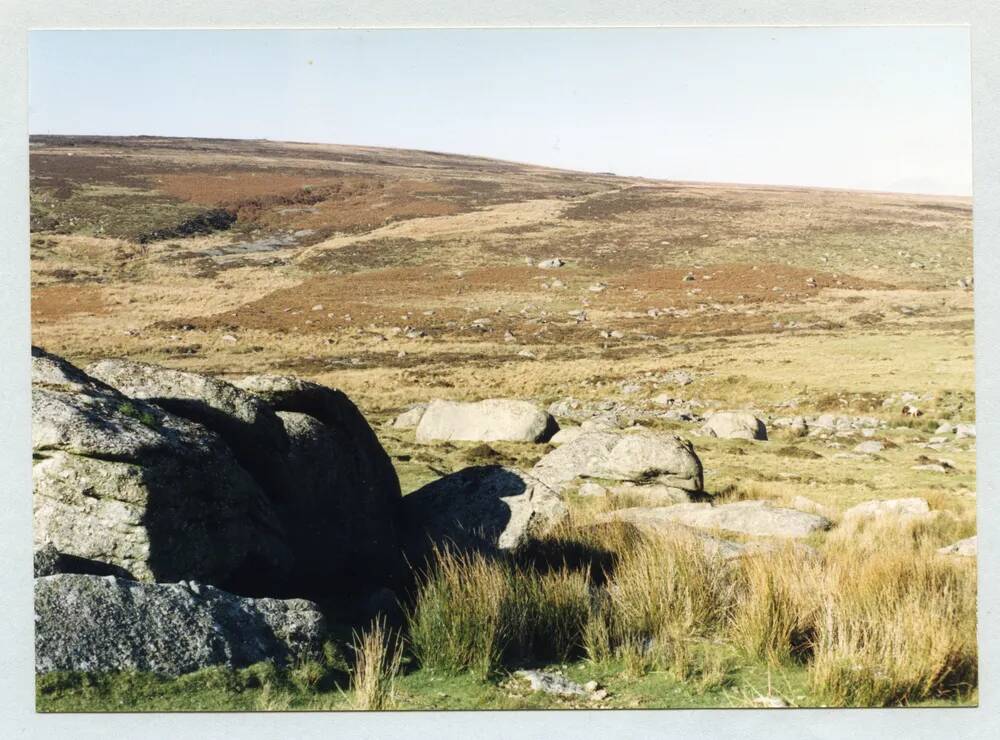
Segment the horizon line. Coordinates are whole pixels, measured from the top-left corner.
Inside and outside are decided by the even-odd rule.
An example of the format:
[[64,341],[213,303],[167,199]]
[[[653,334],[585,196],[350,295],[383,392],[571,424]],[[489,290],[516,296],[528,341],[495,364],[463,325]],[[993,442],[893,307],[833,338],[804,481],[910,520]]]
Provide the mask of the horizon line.
[[808,190],[881,195],[906,195],[919,197],[952,198],[974,201],[974,185],[970,193],[955,193],[887,190],[826,185],[795,184],[789,183],[672,179],[664,177],[625,174],[609,171],[585,170],[462,152],[453,152],[407,147],[335,142],[331,141],[305,141],[268,138],[264,137],[242,138],[222,136],[199,136],[146,133],[141,134],[59,133],[36,133],[28,131],[29,144],[32,137],[95,138],[121,139],[138,138],[248,142],[265,142],[279,144],[334,146],[349,148],[409,152],[486,160],[525,167],[532,167],[570,173],[652,181],[672,184],[758,188],[776,188],[792,190]]

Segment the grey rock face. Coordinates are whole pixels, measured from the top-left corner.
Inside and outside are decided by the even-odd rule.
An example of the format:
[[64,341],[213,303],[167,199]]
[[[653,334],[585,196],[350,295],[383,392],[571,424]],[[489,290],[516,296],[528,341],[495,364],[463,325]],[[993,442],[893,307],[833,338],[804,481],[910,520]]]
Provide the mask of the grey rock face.
[[243,667],[263,660],[286,663],[299,657],[320,657],[326,623],[314,603],[302,600],[247,599],[198,583],[148,584],[114,578],[75,574],[62,574],[35,579],[36,672],[67,671],[145,671],[174,676],[211,666]]
[[690,443],[672,434],[645,431],[633,432],[603,432],[599,431],[580,434],[543,457],[531,471],[534,476],[554,489],[560,491],[565,490],[576,478],[598,478],[623,481],[655,481],[667,486],[693,492],[701,492],[703,484],[702,465]]
[[708,417],[704,425],[699,431],[699,435],[717,437],[727,439],[768,440],[765,423],[751,413],[743,411],[728,411],[726,412],[717,412]]
[[342,391],[292,377],[282,376],[258,375],[244,378],[235,385],[263,399],[275,412],[293,412],[308,415],[323,423],[340,446],[339,463],[350,483],[366,501],[379,501],[388,508],[395,508],[400,496],[399,481],[391,461],[374,432],[358,408]]
[[451,441],[509,441],[534,442],[547,440],[557,429],[553,417],[530,402],[506,399],[489,399],[473,403],[435,400],[430,403],[424,412],[416,429],[416,441],[427,442],[438,440]]
[[275,505],[289,533],[289,544],[296,555],[297,593],[320,596],[321,590],[341,591],[395,583],[403,567],[400,550],[398,522],[401,493],[398,478],[390,458],[362,414],[342,391],[292,377],[260,375],[237,380],[236,386],[260,398],[276,412],[290,443],[285,465],[285,485]]
[[647,504],[651,506],[663,506],[682,503],[691,503],[692,501],[690,493],[682,489],[657,483],[647,485],[624,484],[611,487],[609,493],[615,496],[628,496],[639,497]]
[[289,445],[281,423],[271,408],[259,398],[227,382],[201,374],[176,370],[149,364],[117,359],[107,359],[91,364],[87,369],[88,373],[132,398],[146,400],[177,416],[188,419],[204,426],[220,435],[233,452],[240,465],[249,472],[267,493],[273,497],[280,496],[284,476],[283,459]]
[[410,552],[420,554],[433,542],[440,545],[451,544],[461,549],[513,549],[524,543],[531,535],[543,533],[567,516],[567,509],[557,493],[530,475],[502,466],[482,466],[467,468],[433,482],[403,498],[403,511],[407,529]]
[[111,566],[117,572],[144,581],[194,578],[233,586],[241,581],[240,573],[279,577],[290,567],[290,556],[283,543],[283,531],[268,500],[216,433],[139,399],[131,399],[53,355],[33,347],[32,423],[33,427],[34,531],[36,545],[52,544],[61,554],[95,565]]
[[104,380],[93,378],[58,358],[37,350],[34,359],[35,532],[38,544],[52,543],[73,572],[112,573],[148,582],[197,578],[248,595],[308,594],[315,597],[394,582],[402,567],[397,527],[400,486],[390,460],[362,415],[342,392],[292,378],[260,375],[243,380],[243,388],[206,376],[120,360],[101,361],[91,367]]
[[372,471],[373,461],[360,459],[364,453],[351,443],[343,429],[337,430],[304,413],[279,411],[290,446],[287,458],[286,496],[274,504],[289,535],[288,544],[295,557],[294,593],[319,596],[325,590],[354,591],[375,583],[392,583],[401,576],[403,567],[397,528],[398,481],[392,471]]
[[671,517],[663,515],[663,511],[669,507],[631,507],[612,511],[597,515],[596,522],[600,524],[619,522],[634,526],[640,533],[668,539],[693,538],[702,545],[706,555],[724,560],[732,560],[744,554],[744,545],[714,536],[680,523]]

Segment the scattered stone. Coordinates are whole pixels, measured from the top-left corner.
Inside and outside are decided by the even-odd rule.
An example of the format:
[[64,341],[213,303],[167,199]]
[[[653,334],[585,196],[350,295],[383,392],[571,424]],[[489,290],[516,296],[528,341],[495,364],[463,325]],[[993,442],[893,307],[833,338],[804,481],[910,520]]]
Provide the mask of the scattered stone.
[[845,511],[843,515],[844,520],[895,515],[909,516],[926,514],[930,511],[928,503],[925,499],[913,497],[909,498],[886,500],[874,500],[861,503]]
[[[618,509],[597,515],[596,520],[597,526],[613,522],[625,523],[648,535],[675,541],[679,539],[689,538],[701,545],[707,555],[727,561],[742,557],[753,552],[748,544],[743,544],[720,538],[688,526],[662,514],[663,510],[672,507],[631,507],[633,508]],[[761,543],[764,551],[769,547],[765,544]]]
[[140,671],[175,676],[212,666],[243,667],[265,660],[288,666],[299,659],[320,658],[326,623],[315,603],[299,599],[287,600],[243,598],[210,586],[191,582],[146,584],[118,578],[75,574],[61,574],[38,578],[34,585],[35,667],[37,674],[55,671],[105,672],[110,671]]
[[538,262],[537,267],[543,269],[550,269],[562,267],[566,263],[560,258],[550,258]]
[[533,691],[540,691],[552,695],[565,697],[584,696],[589,692],[581,685],[555,673],[532,670],[517,670],[514,675],[529,681]]
[[816,459],[822,459],[822,455],[804,447],[796,446],[785,446],[773,451],[776,455],[790,458],[815,460]]
[[750,412],[724,412],[712,413],[698,433],[703,436],[717,437],[728,439],[767,440],[767,432],[763,421]]
[[752,699],[753,706],[761,708],[774,709],[786,708],[789,706],[785,700],[777,696],[757,696]]
[[661,378],[665,383],[682,386],[688,385],[694,381],[694,375],[686,370],[672,370],[662,375]]
[[533,468],[532,473],[541,480],[557,490],[563,490],[578,478],[599,478],[622,481],[654,481],[687,491],[698,492],[702,490],[703,475],[701,463],[690,443],[672,434],[642,430],[634,433],[596,431],[583,433],[544,456]]
[[954,543],[951,545],[943,547],[937,550],[938,554],[953,555],[964,557],[977,557],[977,536],[973,536]]
[[882,442],[875,440],[867,440],[860,443],[853,448],[855,452],[868,455],[873,455],[883,451],[884,447]]
[[975,424],[958,424],[955,428],[955,434],[957,439],[972,438],[976,438],[976,431]]
[[926,463],[913,466],[911,469],[926,472],[932,472],[946,474],[953,471],[952,466],[941,463]]
[[428,405],[425,403],[419,403],[411,406],[396,417],[392,422],[392,427],[399,429],[415,429],[418,425]]
[[438,440],[451,441],[505,441],[536,442],[548,440],[559,428],[552,416],[530,402],[506,399],[487,399],[482,401],[471,403],[440,400],[433,400],[427,407],[416,429],[416,441],[424,443]]

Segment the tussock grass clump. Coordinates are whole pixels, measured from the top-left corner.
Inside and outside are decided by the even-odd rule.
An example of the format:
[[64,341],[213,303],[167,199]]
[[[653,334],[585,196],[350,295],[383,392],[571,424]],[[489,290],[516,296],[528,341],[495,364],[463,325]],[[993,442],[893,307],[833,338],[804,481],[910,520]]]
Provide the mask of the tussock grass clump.
[[886,706],[967,694],[977,685],[976,609],[976,576],[974,563],[955,561],[898,547],[870,557],[848,549],[830,557],[823,608],[818,622],[813,657],[809,670],[812,687],[833,705]]
[[704,636],[716,633],[723,623],[731,603],[733,588],[731,573],[722,559],[708,552],[699,537],[679,530],[674,537],[647,541],[623,555],[609,581],[608,589],[615,628],[620,635],[634,634],[648,637],[662,635],[665,631],[677,635]]
[[741,558],[736,567],[736,593],[726,635],[734,645],[748,656],[764,659],[772,664],[784,662],[793,656],[802,656],[809,648],[820,606],[820,569],[818,563],[798,553],[791,545],[777,552]]
[[[941,540],[955,538],[972,521],[953,514],[852,522],[829,534],[819,553],[793,544],[727,561],[705,543],[704,536],[679,528],[668,536],[645,536],[632,529],[589,527],[557,532],[528,551],[501,557],[438,551],[421,583],[408,618],[413,652],[424,667],[455,674],[470,672],[484,681],[505,668],[541,661],[564,661],[581,654],[594,664],[616,665],[630,681],[658,671],[699,691],[713,691],[729,683],[736,663],[795,664],[806,669],[814,695],[831,705],[886,706],[970,695],[977,683],[975,564],[935,554]],[[572,566],[555,561],[563,545],[577,555]]]
[[485,680],[506,662],[516,659],[565,659],[582,647],[582,636],[590,616],[591,600],[588,571],[574,571],[562,566],[542,572],[516,566],[514,560],[437,550],[429,571],[419,588],[415,603],[408,616],[413,652],[424,667],[457,674],[467,670]]
[[437,550],[430,568],[418,591],[414,605],[408,615],[410,637],[413,653],[424,667],[451,673],[458,673],[469,670],[485,680],[499,664],[506,638],[504,631],[506,627],[504,611],[509,582],[503,565],[479,554],[460,554],[447,550]]
[[353,693],[353,704],[356,709],[362,710],[381,711],[392,707],[394,701],[395,681],[400,669],[402,653],[399,637],[386,627],[384,620],[378,618],[368,631],[354,637],[355,664],[351,682]]
[[563,661],[580,650],[583,634],[590,618],[591,602],[588,571],[573,571],[563,568],[539,574],[514,568],[510,570],[510,603],[506,612],[511,621],[507,652],[518,658]]
[[701,643],[706,637],[719,634],[723,626],[733,597],[732,572],[721,559],[706,550],[703,542],[695,535],[679,530],[673,537],[644,540],[621,555],[612,574],[608,576],[605,600],[599,603],[584,631],[586,654],[593,662],[602,662],[613,656],[622,662],[626,676],[638,677],[654,669],[668,670],[678,681],[685,681],[700,673]]

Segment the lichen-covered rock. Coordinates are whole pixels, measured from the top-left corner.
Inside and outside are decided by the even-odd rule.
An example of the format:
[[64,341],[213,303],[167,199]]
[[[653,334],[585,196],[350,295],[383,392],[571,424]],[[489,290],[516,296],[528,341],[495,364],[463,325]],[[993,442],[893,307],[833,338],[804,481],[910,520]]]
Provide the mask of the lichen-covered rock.
[[256,396],[225,381],[202,374],[172,369],[146,363],[117,359],[105,359],[89,365],[86,369],[87,373],[132,398],[148,401],[175,415],[198,423],[217,433],[227,444],[240,464],[272,498],[279,498],[283,491],[285,475],[283,460],[288,448],[288,441],[281,422],[269,405]]
[[416,440],[420,442],[443,441],[502,441],[533,442],[544,441],[553,435],[557,428],[554,419],[546,412],[530,402],[506,399],[488,399],[473,403],[439,400],[432,401],[425,410],[416,429]]
[[513,469],[499,466],[482,466],[468,468],[444,477],[427,485],[403,498],[403,508],[409,551],[413,556],[424,552],[430,544],[480,550],[513,549],[521,545],[531,536],[545,533],[567,516],[567,509],[557,493],[532,476]]
[[116,578],[74,574],[59,574],[36,579],[34,600],[36,672],[69,671],[142,671],[174,676],[211,666],[241,667],[265,660],[285,664],[300,658],[319,658],[325,633],[325,620],[314,603],[302,600],[249,599],[198,583],[149,584]]
[[698,433],[702,436],[709,436],[727,439],[768,440],[765,423],[752,413],[744,411],[720,411],[710,415]]
[[251,591],[267,580],[279,580],[291,567],[290,554],[284,545],[282,528],[267,497],[235,459],[228,446],[212,431],[143,401],[127,397],[55,356],[33,347],[32,425],[34,534],[37,545],[51,544],[62,554],[145,581],[194,578]]
[[701,463],[690,443],[672,434],[646,431],[632,432],[619,432],[599,431],[580,434],[543,457],[532,469],[532,475],[558,491],[563,491],[577,478],[598,478],[611,480],[657,482],[666,486],[692,492],[700,492],[703,486],[703,473]]
[[33,556],[33,571],[35,577],[39,577],[53,575],[62,572],[61,555],[58,551],[50,542],[40,548],[35,550]]

